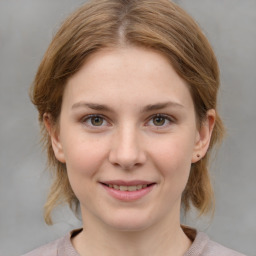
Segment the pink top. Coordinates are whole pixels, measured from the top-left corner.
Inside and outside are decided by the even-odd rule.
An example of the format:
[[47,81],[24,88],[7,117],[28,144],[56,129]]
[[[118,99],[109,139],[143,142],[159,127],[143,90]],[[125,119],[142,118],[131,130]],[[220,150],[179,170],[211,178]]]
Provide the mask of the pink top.
[[[196,232],[195,230],[184,228],[184,232],[186,233],[189,238],[192,238],[193,242],[191,246],[188,251],[183,256],[245,256],[245,255],[234,251],[223,246],[215,242],[211,241],[205,233],[200,232]],[[55,241],[36,249],[31,252],[22,256],[80,256],[73,246],[71,242],[71,237],[75,235],[81,231],[81,230],[75,230],[71,232],[65,236]]]

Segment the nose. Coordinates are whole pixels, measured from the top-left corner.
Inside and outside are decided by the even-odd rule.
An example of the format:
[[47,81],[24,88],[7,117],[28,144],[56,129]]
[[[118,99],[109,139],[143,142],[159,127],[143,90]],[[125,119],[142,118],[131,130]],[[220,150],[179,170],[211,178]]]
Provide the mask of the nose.
[[146,155],[142,143],[140,143],[139,133],[135,128],[131,128],[125,127],[127,128],[120,128],[115,134],[112,142],[111,149],[109,155],[109,160],[113,165],[118,166],[122,169],[126,170],[130,170],[136,167],[141,166],[145,163],[146,159]]

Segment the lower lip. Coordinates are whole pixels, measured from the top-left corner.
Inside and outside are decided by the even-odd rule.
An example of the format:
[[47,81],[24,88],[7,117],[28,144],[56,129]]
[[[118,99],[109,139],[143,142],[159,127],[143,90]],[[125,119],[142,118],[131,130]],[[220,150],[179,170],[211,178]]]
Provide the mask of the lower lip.
[[154,184],[142,189],[134,191],[123,191],[114,189],[102,184],[102,185],[111,196],[118,200],[128,202],[138,200],[150,193],[152,190],[154,186]]

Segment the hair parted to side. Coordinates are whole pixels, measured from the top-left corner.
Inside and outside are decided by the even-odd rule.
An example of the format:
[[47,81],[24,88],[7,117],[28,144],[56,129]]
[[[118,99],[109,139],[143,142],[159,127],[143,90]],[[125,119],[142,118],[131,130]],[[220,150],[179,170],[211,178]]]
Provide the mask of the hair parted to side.
[[44,113],[49,113],[57,130],[58,128],[58,119],[60,115],[63,93],[67,80],[79,70],[87,57],[102,48],[130,45],[140,46],[154,49],[166,56],[179,76],[187,82],[192,96],[199,125],[202,123],[209,109],[216,110],[216,120],[208,152],[200,161],[192,165],[189,179],[182,197],[182,204],[185,210],[189,210],[191,204],[202,214],[209,212],[214,202],[212,188],[207,167],[210,151],[214,145],[222,140],[224,129],[216,109],[217,94],[219,87],[219,71],[216,59],[209,42],[193,19],[181,8],[168,0],[93,0],[86,3],[76,11],[64,22],[52,41],[38,69],[31,91],[31,97],[32,101],[38,109],[43,141],[47,149],[49,166],[51,167],[54,179],[45,208],[45,223],[52,224],[51,213],[54,207],[61,203],[68,203],[71,208],[77,207],[79,203],[69,183],[65,164],[60,163],[55,157],[51,144],[50,138],[44,126],[43,119]]

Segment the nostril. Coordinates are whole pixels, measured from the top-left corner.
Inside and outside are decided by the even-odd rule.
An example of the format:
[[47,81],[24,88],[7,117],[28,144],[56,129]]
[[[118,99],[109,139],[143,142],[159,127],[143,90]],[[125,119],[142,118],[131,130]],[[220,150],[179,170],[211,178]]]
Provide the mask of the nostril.
[[142,165],[145,163],[146,159],[145,153],[138,143],[131,145],[131,142],[126,142],[128,143],[122,142],[124,143],[120,143],[117,145],[114,144],[109,154],[109,162],[116,167],[122,168],[124,170],[129,170]]

